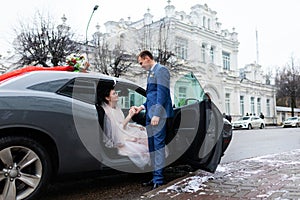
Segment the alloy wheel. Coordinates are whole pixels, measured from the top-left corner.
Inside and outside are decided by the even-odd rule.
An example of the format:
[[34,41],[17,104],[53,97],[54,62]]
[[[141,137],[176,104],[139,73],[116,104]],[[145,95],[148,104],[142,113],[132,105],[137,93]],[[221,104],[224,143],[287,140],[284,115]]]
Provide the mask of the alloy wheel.
[[40,184],[43,169],[42,168],[42,164],[40,159],[36,153],[30,149],[26,147],[22,146],[13,146],[2,149],[0,152],[0,188],[0,199],[11,200],[16,200],[23,199],[29,196],[36,188]]

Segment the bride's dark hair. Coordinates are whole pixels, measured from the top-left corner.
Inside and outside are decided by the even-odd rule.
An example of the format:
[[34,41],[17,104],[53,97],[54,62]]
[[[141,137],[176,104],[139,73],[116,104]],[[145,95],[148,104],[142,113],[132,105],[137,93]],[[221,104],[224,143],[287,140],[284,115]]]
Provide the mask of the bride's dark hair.
[[111,91],[114,90],[114,86],[112,85],[108,85],[110,86],[101,87],[103,88],[98,88],[98,104],[100,104],[100,105],[104,103],[108,104],[108,102],[106,98],[107,97],[109,97]]

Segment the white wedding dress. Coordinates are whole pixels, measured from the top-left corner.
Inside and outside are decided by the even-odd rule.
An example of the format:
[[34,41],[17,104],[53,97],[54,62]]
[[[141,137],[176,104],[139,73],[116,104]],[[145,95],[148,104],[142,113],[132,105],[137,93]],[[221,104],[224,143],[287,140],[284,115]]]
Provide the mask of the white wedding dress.
[[119,107],[113,108],[108,105],[104,103],[102,106],[110,122],[110,127],[106,130],[110,130],[109,138],[104,138],[106,143],[110,140],[111,144],[110,146],[118,148],[118,153],[124,156],[128,156],[131,161],[138,167],[143,169],[146,165],[150,165],[150,156],[148,146],[148,140],[147,135],[146,128],[142,126],[135,123],[128,123],[124,129],[123,127],[123,122],[125,118],[124,114]]

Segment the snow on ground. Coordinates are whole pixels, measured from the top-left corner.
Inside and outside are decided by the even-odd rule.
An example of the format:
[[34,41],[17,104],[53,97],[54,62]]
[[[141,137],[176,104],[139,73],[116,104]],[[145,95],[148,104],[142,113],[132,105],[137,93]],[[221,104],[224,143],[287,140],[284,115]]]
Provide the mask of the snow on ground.
[[[240,161],[229,163],[219,165],[215,173],[204,172],[200,170],[190,174],[190,176],[168,186],[157,192],[152,194],[152,197],[159,194],[164,193],[172,193],[174,197],[182,193],[194,193],[200,190],[203,191],[204,188],[208,186],[206,184],[209,180],[213,180],[222,177],[232,178],[242,180],[249,179],[250,176],[264,174],[264,170],[273,168],[284,167],[288,165],[293,166],[297,165],[300,166],[300,160],[295,158],[299,157],[300,153],[300,149],[296,149],[298,150],[294,150],[278,154],[269,155],[246,159]],[[256,197],[265,198],[278,191],[269,191],[264,194],[261,194]],[[287,180],[299,179],[299,176],[294,177],[292,176]],[[264,165],[266,167],[260,167]]]

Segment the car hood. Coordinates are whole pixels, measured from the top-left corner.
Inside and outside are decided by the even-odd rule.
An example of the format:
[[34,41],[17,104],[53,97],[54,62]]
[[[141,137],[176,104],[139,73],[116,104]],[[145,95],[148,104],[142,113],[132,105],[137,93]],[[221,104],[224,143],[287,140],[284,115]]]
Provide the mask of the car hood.
[[297,122],[299,120],[288,120],[284,121],[284,123],[286,123]]
[[243,120],[238,120],[231,123],[244,123],[249,121]]

